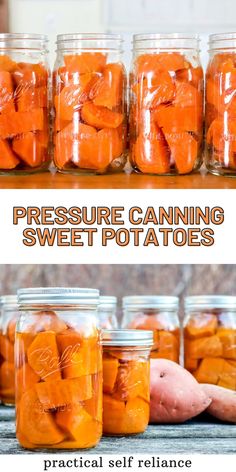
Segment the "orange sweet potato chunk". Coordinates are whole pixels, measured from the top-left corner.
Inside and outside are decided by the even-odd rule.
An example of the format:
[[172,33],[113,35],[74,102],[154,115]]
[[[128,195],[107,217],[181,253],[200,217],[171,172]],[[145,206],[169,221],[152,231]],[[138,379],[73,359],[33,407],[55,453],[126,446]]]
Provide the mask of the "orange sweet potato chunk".
[[29,365],[30,364],[26,363],[24,365],[16,370],[16,375],[17,395],[18,399],[20,399],[24,391],[28,390],[34,387],[36,383],[40,381],[40,378],[35,372]]
[[92,387],[91,376],[78,377],[80,378],[70,379],[54,380],[45,382],[41,382],[36,384],[36,389],[38,397],[40,401],[43,405],[45,410],[53,409],[79,402],[84,401],[92,397]]
[[66,70],[69,74],[77,73],[82,74],[94,72],[102,72],[106,64],[106,55],[99,53],[84,53],[86,52],[76,55],[64,55],[64,59]]
[[26,63],[22,62],[17,64],[17,69],[13,71],[13,79],[17,87],[16,90],[16,94],[18,93],[18,89],[24,87],[22,88],[27,88],[31,86],[39,87],[47,85],[48,77],[48,72],[45,68],[41,63],[36,64]]
[[1,139],[0,140],[0,169],[4,169],[7,170],[16,168],[20,161],[14,153],[11,148],[10,145],[7,140]]
[[76,448],[87,448],[93,446],[97,443],[102,429],[102,425],[92,418],[84,408],[79,404],[73,404],[68,407],[62,411],[58,411],[55,417],[57,425],[74,441],[76,442]]
[[141,134],[139,135],[133,148],[133,160],[140,171],[144,173],[151,173],[164,174],[169,172],[170,168],[169,152],[168,147],[161,129],[153,124],[150,130],[150,134]]
[[185,131],[193,132],[198,134],[201,127],[201,118],[197,112],[195,106],[189,107],[184,107],[169,105],[159,105],[153,114],[153,118],[160,128],[164,128],[166,132],[171,133]]
[[103,433],[108,434],[117,433],[115,434],[123,433],[123,418],[125,414],[125,402],[117,400],[109,395],[105,394],[103,396]]
[[29,132],[15,137],[13,140],[12,149],[21,160],[27,165],[32,168],[40,166],[44,160],[45,149],[42,145],[37,136],[34,132]]
[[149,375],[148,366],[146,362],[135,361],[131,361],[126,364],[121,364],[119,367],[115,385],[114,389],[113,398],[122,401],[127,401],[136,397],[143,391],[144,386],[148,387],[148,381]]
[[137,398],[132,399],[127,402],[125,408],[125,414],[122,427],[123,431],[123,434],[133,434],[139,432],[139,433],[144,432],[148,424],[149,420],[150,409],[148,402],[141,398],[137,397]]
[[32,444],[39,446],[45,445],[46,446],[60,443],[65,438],[65,434],[58,428],[51,413],[44,411],[37,395],[36,390],[34,388],[25,391],[22,396],[19,404],[18,417],[19,417],[17,431],[17,436],[21,434]]
[[88,102],[82,107],[81,116],[84,122],[89,125],[99,129],[106,128],[118,128],[122,123],[124,118],[123,114],[118,112],[112,111],[107,108],[103,106],[95,106],[92,102]]
[[119,362],[118,364],[118,359],[113,358],[104,356],[103,359],[103,391],[106,393],[112,393],[114,388],[118,372],[118,368]]
[[157,335],[157,352],[154,357],[159,358],[163,358],[171,360],[175,362],[179,362],[179,341],[176,336],[172,333],[167,331],[160,331]]
[[223,349],[222,344],[219,337],[217,335],[213,335],[215,336],[201,338],[194,340],[192,340],[186,341],[186,352],[190,357],[194,359],[198,359],[208,357],[222,357],[223,353]]
[[228,362],[224,360],[223,369],[219,379],[218,384],[220,386],[234,390],[236,390],[236,366],[234,366]]
[[82,141],[90,141],[94,134],[96,136],[96,130],[92,127],[79,122],[75,124],[71,123],[64,128],[61,132],[57,133],[56,137],[55,160],[56,165],[61,169],[65,167],[68,163],[77,158],[78,162],[80,161],[80,147]]
[[79,155],[80,159],[76,163],[76,159],[73,159],[73,163],[83,168],[88,169],[93,169],[99,172],[105,171],[107,167],[111,164],[114,159],[121,157],[124,149],[123,141],[118,129],[105,128],[100,130],[90,139],[82,140],[79,147],[80,154]]
[[45,381],[49,381],[61,379],[60,367],[59,362],[59,355],[56,340],[56,336],[55,332],[51,331],[47,331],[38,333],[27,350],[27,355],[29,364],[38,376]]
[[0,113],[8,113],[14,111],[15,111],[14,98],[13,99],[14,91],[13,84],[12,80],[11,75],[9,72],[5,71],[0,71]]
[[10,57],[11,56],[5,55],[1,55],[0,58],[0,71],[5,71],[10,72],[14,71],[18,67],[16,62],[13,61]]
[[203,75],[203,71],[202,67],[198,66],[199,67],[191,67],[183,69],[177,70],[176,73],[176,77],[178,81],[182,81],[190,83],[199,89],[201,88],[203,84],[203,80],[204,76]]
[[16,90],[15,95],[15,99],[17,106],[17,110],[20,111],[24,112],[25,111],[29,111],[33,109],[42,108],[47,108],[47,99],[48,101],[47,94],[47,87],[43,86],[39,87],[35,87],[31,86],[29,87],[23,88]]
[[175,85],[176,89],[176,93],[173,101],[173,105],[178,106],[183,108],[190,107],[195,107],[198,109],[202,107],[202,93],[197,90],[194,86],[189,83],[176,81]]
[[198,155],[198,143],[196,139],[189,133],[184,131],[177,133],[172,133],[167,131],[163,127],[163,131],[166,141],[168,144],[170,151],[171,158],[174,163],[179,174],[186,174],[191,172],[194,168]]
[[15,386],[15,372],[14,363],[8,362],[9,361],[5,361],[1,364],[0,369],[0,393],[1,391],[2,390],[7,389],[11,391],[11,396],[15,397],[14,396]]
[[199,338],[208,336],[212,336],[217,333],[216,332],[218,324],[217,316],[213,315],[215,314],[210,314],[206,313],[206,314],[199,315],[188,320],[188,322],[184,330],[185,336],[190,339],[199,339]]
[[7,327],[7,335],[9,340],[13,345],[15,341],[15,334],[16,328],[17,318],[14,318],[10,320]]
[[208,130],[206,139],[208,144],[212,144],[219,151],[223,151],[227,145],[230,151],[236,152],[236,120],[232,120],[226,123],[223,118],[218,118],[213,121],[210,126]]
[[5,114],[0,115],[0,139],[9,138],[22,133],[26,133],[30,131],[44,130],[44,116],[43,109],[34,109],[30,111],[26,112],[13,112]]
[[67,339],[67,335],[57,335],[57,341],[59,348],[60,356],[60,360],[63,378],[75,378],[83,376],[90,375],[97,373],[102,368],[101,364],[100,353],[98,353],[97,342],[97,338],[93,337],[86,339],[77,338],[77,343],[71,343],[71,334]]
[[220,358],[207,358],[207,357],[201,361],[199,366],[197,370],[193,373],[196,379],[199,383],[203,383],[218,384],[218,382],[223,371],[224,365],[224,359]]
[[222,327],[218,329],[217,334],[219,337],[221,341],[223,348],[223,357],[227,359],[236,359],[236,329],[224,328]]
[[0,353],[4,360],[5,360],[9,362],[14,363],[14,347],[7,337],[1,334],[0,335]]
[[157,72],[161,70],[165,70],[173,72],[177,70],[182,69],[188,67],[187,61],[186,61],[184,56],[178,53],[166,53],[162,53],[154,54],[143,54],[139,56],[136,60],[136,69],[138,73],[142,74],[146,74],[152,72]]
[[124,75],[124,69],[122,65],[117,63],[110,63],[105,66],[103,71],[103,75],[89,94],[89,98],[93,100],[93,103],[97,106],[102,106],[111,109],[118,107],[122,104],[123,95]]

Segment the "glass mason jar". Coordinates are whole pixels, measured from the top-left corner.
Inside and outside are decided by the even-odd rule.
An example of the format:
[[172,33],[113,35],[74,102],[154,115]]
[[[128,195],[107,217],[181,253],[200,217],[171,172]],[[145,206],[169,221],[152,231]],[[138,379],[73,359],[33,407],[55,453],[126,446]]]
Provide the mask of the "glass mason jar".
[[47,48],[47,36],[35,34],[0,34],[0,174],[6,174],[33,173],[47,169],[49,164],[49,80],[50,76],[47,58],[48,53]]
[[18,310],[17,297],[12,295],[1,296],[1,307],[0,330],[0,399],[3,404],[8,405],[15,405],[15,366],[14,357],[15,333],[16,323],[19,315]]
[[200,168],[202,162],[203,124],[203,72],[200,61],[199,52],[199,37],[194,35],[174,34],[140,34],[134,35],[133,44],[133,64],[130,76],[130,144],[131,164],[136,172],[151,174],[187,174]]
[[178,297],[166,296],[128,296],[123,298],[123,312],[122,327],[127,328],[147,330],[153,330],[154,336],[154,343],[151,354],[151,358],[164,358],[179,363],[180,359],[180,323],[178,315],[179,300]]
[[213,296],[198,296],[186,297],[185,303],[184,338],[185,368],[192,373],[199,383],[204,383],[213,384],[234,390],[236,390],[236,296]]
[[67,449],[88,448],[93,447],[99,442],[102,432],[102,358],[100,332],[97,327],[97,310],[99,299],[99,291],[90,289],[68,288],[31,288],[18,291],[20,318],[17,325],[16,338],[16,425],[17,437],[21,445],[27,449],[46,448]]
[[54,162],[58,170],[65,173],[96,173],[100,174],[120,171],[125,166],[126,158],[126,74],[122,59],[122,37],[118,35],[106,34],[68,34],[57,36],[57,56],[54,73]]
[[102,329],[116,329],[118,326],[116,314],[117,304],[117,297],[111,296],[100,296],[98,309],[98,313],[99,327]]
[[215,174],[228,175],[236,175],[236,68],[236,33],[226,33],[224,34],[216,34],[210,35],[209,42],[209,52],[210,56],[206,76],[206,165],[209,171]]
[[153,331],[122,330],[104,330],[103,335],[103,434],[108,435],[127,435],[140,433],[144,432],[149,422],[150,406],[150,350],[153,344]]

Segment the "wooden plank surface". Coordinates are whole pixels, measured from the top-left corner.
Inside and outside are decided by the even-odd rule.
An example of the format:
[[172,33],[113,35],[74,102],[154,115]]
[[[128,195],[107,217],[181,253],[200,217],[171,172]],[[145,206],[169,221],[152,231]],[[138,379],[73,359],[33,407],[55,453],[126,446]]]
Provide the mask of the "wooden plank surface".
[[236,178],[217,176],[201,171],[203,172],[182,176],[157,176],[149,175],[127,174],[122,173],[113,175],[105,175],[101,176],[89,175],[76,175],[55,173],[45,172],[32,175],[4,176],[0,175],[0,188],[3,189],[64,189],[154,189],[236,189]]
[[[124,454],[147,453],[158,454],[162,453],[183,454],[195,453],[210,454],[236,454],[236,425],[232,425],[219,422],[213,422],[208,418],[203,419],[195,420],[182,425],[150,425],[144,434],[130,437],[103,437],[101,441],[97,447],[83,452],[85,454]],[[19,446],[18,442],[15,435],[14,409],[2,407],[0,407],[0,453],[21,454],[31,454],[32,451],[25,450]],[[66,451],[54,451],[49,452],[58,453],[62,453]],[[39,450],[43,453],[48,452],[47,450]],[[72,453],[75,451],[68,451]]]

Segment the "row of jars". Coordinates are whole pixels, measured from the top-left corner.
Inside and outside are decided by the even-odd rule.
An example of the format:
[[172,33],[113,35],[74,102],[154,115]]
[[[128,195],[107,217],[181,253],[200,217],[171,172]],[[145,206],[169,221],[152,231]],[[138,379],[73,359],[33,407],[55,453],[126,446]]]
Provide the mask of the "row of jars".
[[[236,33],[210,35],[209,47],[210,57],[206,75],[206,101],[205,114],[203,104],[204,80],[199,51],[199,36],[183,34],[159,34],[135,35],[133,42],[133,63],[131,68],[129,84],[129,108],[126,94],[127,78],[122,59],[122,36],[109,34],[73,34],[59,35],[57,39],[57,58],[51,80],[47,59],[47,37],[40,35],[0,34],[0,173],[30,173],[49,169],[52,153],[55,166],[61,173],[111,173],[123,170],[128,159],[134,171],[141,173],[162,175],[171,174],[187,174],[199,169],[202,163],[203,143],[206,143],[205,162],[209,171],[218,174],[235,175],[236,169]],[[205,141],[204,136],[204,115],[205,119]]]

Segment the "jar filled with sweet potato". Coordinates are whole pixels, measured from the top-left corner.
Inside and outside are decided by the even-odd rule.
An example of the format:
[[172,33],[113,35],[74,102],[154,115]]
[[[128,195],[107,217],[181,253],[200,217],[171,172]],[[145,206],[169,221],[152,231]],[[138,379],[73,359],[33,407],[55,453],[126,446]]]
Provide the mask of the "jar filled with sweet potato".
[[15,345],[15,332],[17,320],[19,315],[18,310],[17,297],[13,295],[8,295],[6,296],[2,296],[0,300],[1,307],[0,328],[0,400],[4,405],[15,405],[15,363],[14,359]]
[[199,36],[176,34],[140,34],[134,36],[133,45],[133,64],[130,76],[130,157],[133,168],[136,172],[148,174],[187,174],[197,170],[201,166],[202,160],[203,129],[203,74],[199,54]]
[[130,435],[144,432],[149,422],[150,408],[150,352],[153,342],[153,335],[152,331],[122,330],[104,330],[103,335],[103,435]]
[[178,311],[179,301],[178,297],[170,296],[128,296],[123,298],[123,312],[122,327],[132,329],[153,330],[154,342],[151,354],[151,358],[164,358],[179,363],[180,359],[180,323],[178,315]]
[[23,289],[18,291],[20,317],[16,334],[16,428],[18,440],[23,447],[29,449],[43,448],[56,449],[80,449],[94,447],[99,442],[102,432],[102,357],[100,337],[100,332],[97,327],[97,309],[99,298],[99,291],[90,289],[62,288]]
[[215,174],[226,175],[236,175],[236,33],[228,33],[226,34],[215,34],[210,36],[209,45],[209,51],[210,55],[206,75],[206,165],[209,171]]
[[184,341],[184,348],[185,368],[192,373],[199,383],[213,384],[230,389],[236,390],[236,297],[232,296],[193,296],[185,299]]
[[34,173],[47,169],[49,165],[49,86],[50,76],[47,58],[47,36],[35,34],[0,34],[0,174]]
[[98,310],[98,323],[100,328],[103,329],[116,329],[118,326],[117,318],[116,314],[117,304],[117,297],[113,296],[100,296]]
[[126,162],[126,74],[122,59],[122,39],[119,35],[105,34],[78,34],[72,35],[58,35],[57,42],[57,57],[53,76],[54,88],[53,96],[54,106],[54,162],[59,172],[101,174],[109,172],[116,172],[122,170]]

